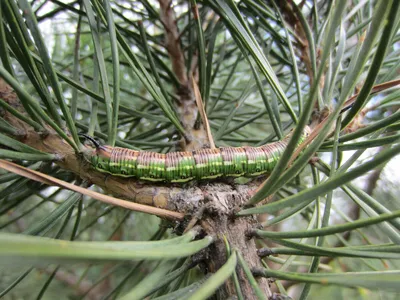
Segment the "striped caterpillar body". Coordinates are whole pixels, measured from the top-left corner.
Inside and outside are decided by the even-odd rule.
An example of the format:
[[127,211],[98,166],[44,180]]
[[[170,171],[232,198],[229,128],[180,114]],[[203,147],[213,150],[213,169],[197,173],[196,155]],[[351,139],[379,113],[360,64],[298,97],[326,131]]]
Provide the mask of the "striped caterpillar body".
[[[202,149],[189,152],[172,152],[165,154],[143,151],[137,151],[125,148],[106,146],[96,144],[96,148],[92,151],[85,153],[85,156],[96,170],[117,176],[128,177],[135,177],[142,180],[157,182],[173,182],[184,183],[192,180],[211,179],[222,177],[252,177],[270,173],[273,169],[284,151],[290,138],[291,133],[282,140],[257,147],[252,147],[248,146],[240,147],[224,147],[212,149]],[[310,128],[306,127],[298,143],[298,145],[304,141],[309,134]]]

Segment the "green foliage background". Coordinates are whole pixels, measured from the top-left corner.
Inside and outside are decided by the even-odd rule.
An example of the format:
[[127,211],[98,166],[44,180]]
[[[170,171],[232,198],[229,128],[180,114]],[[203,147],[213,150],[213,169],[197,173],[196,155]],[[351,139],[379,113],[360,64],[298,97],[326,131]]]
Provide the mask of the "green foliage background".
[[[291,6],[271,1],[198,1],[172,1],[188,75],[196,75],[216,146],[260,145],[282,138],[290,128],[295,128],[293,140],[268,181],[250,201],[254,205],[273,193],[276,201],[240,211],[239,215],[269,215],[262,230],[256,230],[260,247],[268,245],[277,256],[264,257],[264,276],[290,280],[276,282],[277,292],[298,299],[394,299],[398,298],[400,225],[399,220],[398,181],[391,186],[380,177],[389,164],[398,164],[399,142],[399,91],[395,84],[371,95],[372,86],[399,79],[399,1],[298,1]],[[165,43],[165,34],[158,1],[131,1],[85,0],[81,1],[5,0],[0,2],[0,76],[16,91],[34,126],[40,130],[43,124],[49,124],[79,152],[80,143],[77,133],[83,132],[96,137],[111,145],[166,153],[175,150],[186,129],[182,126],[177,107],[180,84],[173,70]],[[185,258],[208,246],[211,241],[207,237],[194,241],[197,232],[191,231],[178,240],[169,223],[152,216],[104,204],[72,192],[38,183],[1,170],[0,181],[0,295],[8,299],[112,299],[127,295],[125,299],[139,299],[149,294],[152,299],[206,299],[233,274],[236,265],[247,267],[233,248],[226,264],[219,272],[206,279],[198,267],[190,268]],[[52,154],[38,153],[21,145],[18,134],[4,119],[0,119],[0,159],[14,159],[20,164],[75,184],[85,185],[71,173],[51,162]],[[312,118],[329,110],[326,124],[290,168],[286,168],[295,149],[295,141]],[[359,91],[354,106],[341,115],[344,102]],[[80,248],[74,248],[77,243],[57,243],[56,239],[84,242]],[[161,241],[146,246],[134,241]],[[152,290],[162,279],[167,281],[158,290]],[[321,159],[312,164],[307,163],[315,154]],[[112,246],[110,240],[131,242]],[[194,18],[193,9],[199,9],[199,19]],[[350,123],[354,133],[343,130]],[[255,296],[260,299],[264,298],[255,287]],[[378,188],[367,189],[378,181]],[[336,128],[333,136],[329,135],[331,128]],[[27,154],[37,154],[28,161]],[[72,134],[66,137],[64,127]]]

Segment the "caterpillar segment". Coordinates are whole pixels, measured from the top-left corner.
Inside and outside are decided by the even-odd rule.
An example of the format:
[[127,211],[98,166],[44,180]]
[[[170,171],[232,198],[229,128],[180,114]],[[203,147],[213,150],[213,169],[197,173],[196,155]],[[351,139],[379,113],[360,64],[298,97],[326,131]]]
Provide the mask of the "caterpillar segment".
[[268,163],[268,157],[261,147],[250,147],[246,146],[242,148],[245,150],[247,159],[247,168],[245,176],[249,177],[262,175],[266,173],[270,170]]
[[285,149],[286,143],[280,141],[271,144],[262,146],[260,147],[266,155],[268,167],[267,166],[268,171],[272,171],[276,164],[279,159],[283,153]]
[[165,179],[168,182],[186,182],[195,179],[195,160],[190,152],[172,152],[166,154],[165,165],[166,174]]
[[125,177],[133,176],[137,176],[137,164],[139,153],[138,151],[131,151],[130,149],[122,148],[117,149],[117,148],[106,146],[111,149],[111,153],[109,163],[109,167],[108,169],[111,174],[116,174],[116,173],[120,174]]
[[236,148],[230,147],[220,148],[221,154],[223,159],[224,171],[225,176],[230,177],[237,177],[244,176],[247,164],[246,151],[241,147]]
[[196,179],[214,179],[220,177],[224,175],[223,170],[223,160],[219,149],[202,149],[200,150],[196,150],[192,152],[194,158],[195,164],[195,169]]
[[[172,152],[164,154],[154,152],[140,151],[117,147],[105,146],[95,144],[96,149],[86,154],[93,167],[99,171],[122,177],[134,177],[143,180],[158,182],[169,182],[184,183],[192,180],[213,179],[221,177],[252,177],[270,173],[276,165],[283,153],[291,135],[291,133],[282,140],[258,147],[243,146],[245,147],[224,147],[213,149],[202,149],[189,152]],[[310,129],[307,126],[298,144],[302,143],[310,133]]]

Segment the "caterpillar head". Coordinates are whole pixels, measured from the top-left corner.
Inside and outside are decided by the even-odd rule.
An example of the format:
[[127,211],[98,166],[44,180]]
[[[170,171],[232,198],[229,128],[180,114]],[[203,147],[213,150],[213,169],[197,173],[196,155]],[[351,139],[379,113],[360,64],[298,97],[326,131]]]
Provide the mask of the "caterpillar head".
[[111,156],[112,151],[112,147],[108,146],[100,145],[96,140],[91,137],[86,135],[81,135],[83,136],[90,141],[91,141],[95,148],[89,148],[87,147],[82,151],[84,159],[92,164],[93,167],[98,170],[104,172],[108,172],[109,170],[109,163]]
[[112,147],[108,146],[100,146],[100,147],[96,149],[96,153],[91,158],[91,162],[94,168],[102,172],[109,172],[110,162],[112,150]]

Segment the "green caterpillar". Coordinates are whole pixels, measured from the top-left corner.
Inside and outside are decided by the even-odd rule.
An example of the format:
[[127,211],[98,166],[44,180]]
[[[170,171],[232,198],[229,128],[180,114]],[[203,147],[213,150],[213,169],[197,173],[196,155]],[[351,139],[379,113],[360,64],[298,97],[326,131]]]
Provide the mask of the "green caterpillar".
[[[155,182],[171,182],[184,183],[192,180],[211,179],[222,177],[241,177],[239,176],[252,177],[262,175],[271,172],[284,151],[290,138],[291,134],[289,134],[283,140],[271,143],[258,147],[252,147],[248,146],[240,147],[224,147],[212,149],[203,149],[190,152],[173,152],[165,154],[143,151],[137,151],[125,148],[107,146],[101,145],[88,136],[84,136],[89,139],[95,144],[96,148],[85,153],[85,156],[96,170],[117,176],[128,177],[135,177],[139,179]],[[306,127],[298,143],[298,145],[304,141],[310,132],[310,128]]]

